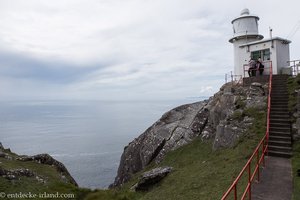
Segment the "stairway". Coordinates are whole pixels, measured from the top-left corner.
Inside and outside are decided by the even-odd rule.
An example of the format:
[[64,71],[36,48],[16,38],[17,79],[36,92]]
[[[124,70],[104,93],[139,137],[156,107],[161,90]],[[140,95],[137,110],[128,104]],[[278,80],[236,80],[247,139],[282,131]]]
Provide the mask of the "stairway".
[[271,156],[290,158],[292,154],[291,126],[290,117],[288,109],[288,99],[289,97],[287,89],[287,83],[288,75],[273,75],[272,84],[271,102],[270,119],[270,123],[269,140],[268,142],[269,146],[268,151],[268,155]]

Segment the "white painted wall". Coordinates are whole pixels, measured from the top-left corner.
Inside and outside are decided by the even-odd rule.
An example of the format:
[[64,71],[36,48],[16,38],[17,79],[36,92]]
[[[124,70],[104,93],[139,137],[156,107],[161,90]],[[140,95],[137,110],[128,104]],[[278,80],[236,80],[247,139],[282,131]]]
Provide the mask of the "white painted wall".
[[[248,43],[244,44],[239,45],[241,46],[235,47],[235,63],[238,65],[235,65],[235,69],[234,73],[244,76],[243,66],[248,64],[249,60],[250,60],[251,52],[264,50],[266,49],[270,49],[270,60],[272,61],[273,73],[274,74],[279,74],[281,73],[281,69],[287,66],[287,62],[290,58],[289,51],[289,44],[285,44],[281,41],[283,40],[274,39],[274,40],[268,40],[264,42],[260,41],[256,43],[247,45],[247,44]],[[265,67],[264,74],[269,74],[269,69],[270,65],[266,60],[264,63]],[[248,75],[246,72],[245,76],[247,77]],[[242,70],[242,75],[241,73]]]
[[257,41],[258,40],[255,36],[255,38],[247,38],[236,40],[235,40],[233,44],[234,48],[234,74],[236,75],[240,75],[244,76],[244,67],[243,69],[244,64],[248,64],[248,63],[250,59],[251,53],[250,54],[251,49],[248,50],[248,47],[244,46],[242,46],[243,44]]
[[277,59],[277,73],[281,73],[281,69],[286,67],[290,65],[286,62],[290,60],[289,44],[286,44],[282,43],[282,41],[277,40],[274,42],[275,44]]
[[249,15],[247,16],[243,16],[232,21],[234,33],[234,35],[233,37],[245,36],[246,35],[257,35],[258,33],[258,25],[257,20],[260,19],[256,16]]

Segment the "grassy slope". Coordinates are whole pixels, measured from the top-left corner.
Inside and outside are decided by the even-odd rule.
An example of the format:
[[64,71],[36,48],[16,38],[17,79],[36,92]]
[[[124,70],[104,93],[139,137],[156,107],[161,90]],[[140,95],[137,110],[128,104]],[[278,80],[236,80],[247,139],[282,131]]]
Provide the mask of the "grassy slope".
[[[240,171],[250,156],[265,132],[265,113],[252,109],[248,109],[246,115],[255,116],[256,120],[246,137],[237,143],[234,148],[215,151],[212,151],[212,147],[211,143],[204,143],[199,138],[190,144],[180,148],[168,154],[160,166],[172,166],[174,171],[167,176],[161,183],[148,192],[142,193],[133,193],[127,192],[131,186],[136,182],[140,173],[131,181],[120,191],[119,195],[123,195],[123,198],[115,198],[119,199],[161,200],[162,199],[166,200],[187,199],[191,200],[195,199],[219,199],[228,188]],[[101,191],[89,195],[88,200],[99,199],[115,199],[113,198],[105,197],[105,192]],[[147,168],[146,170],[157,166],[153,165]],[[243,176],[243,180],[246,180],[247,176]],[[238,185],[239,189],[243,187],[242,185]]]
[[[296,200],[300,199],[300,177],[298,176],[297,175],[297,170],[300,169],[300,141],[294,141],[293,144],[293,155],[292,160],[293,180],[293,199]],[[297,98],[295,94],[294,96],[294,91],[300,88],[300,76],[298,75],[297,77],[293,78],[289,78],[288,83],[289,99],[289,109],[292,113],[293,112],[298,108],[296,108],[297,104]]]
[[299,170],[300,168],[300,141],[298,141],[293,144],[293,154],[292,161],[293,179],[293,199],[295,200],[299,200],[300,198],[300,177],[298,176],[297,175],[297,170]]
[[[39,182],[33,177],[29,177],[21,176],[20,180],[16,180],[10,181],[0,176],[0,192],[5,192],[6,194],[13,193],[20,193],[18,192],[27,193],[29,192],[37,194],[46,192],[55,194],[56,193],[71,193],[76,195],[76,199],[82,199],[90,190],[78,188],[71,184],[61,179],[61,177],[54,166],[40,164],[36,162],[30,161],[26,162],[15,160],[16,159],[8,160],[0,157],[0,164],[1,168],[8,170],[20,169],[21,168],[28,169],[32,171],[40,177],[47,181],[45,184]],[[4,151],[14,158],[18,156],[8,151]]]

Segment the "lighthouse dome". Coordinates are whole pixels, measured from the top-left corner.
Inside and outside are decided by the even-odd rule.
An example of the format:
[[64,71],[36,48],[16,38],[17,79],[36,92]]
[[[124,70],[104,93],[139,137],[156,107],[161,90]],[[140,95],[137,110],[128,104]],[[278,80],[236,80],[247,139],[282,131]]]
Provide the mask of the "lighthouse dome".
[[240,14],[241,15],[249,15],[250,13],[249,9],[246,8],[242,10]]

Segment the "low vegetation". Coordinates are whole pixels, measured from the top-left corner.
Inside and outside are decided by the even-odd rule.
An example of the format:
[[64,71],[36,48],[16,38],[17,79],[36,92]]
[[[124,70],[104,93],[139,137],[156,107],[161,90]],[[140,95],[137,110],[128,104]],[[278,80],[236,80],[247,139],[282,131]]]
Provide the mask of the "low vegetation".
[[[31,193],[33,195],[58,195],[64,194],[75,197],[70,199],[83,199],[85,195],[91,191],[88,189],[79,188],[72,184],[68,182],[68,176],[66,179],[62,179],[60,175],[57,171],[55,167],[50,165],[45,165],[32,161],[22,161],[16,160],[17,155],[5,149],[3,153],[7,153],[10,158],[9,159],[2,157],[0,159],[0,170],[7,170],[28,169],[36,175],[29,177],[25,176],[21,176],[14,180],[9,180],[1,176],[0,177],[0,192],[4,192],[6,195],[11,194],[13,195],[18,194],[18,195],[22,194],[26,195]],[[44,180],[43,183],[37,180],[36,176],[37,176]],[[15,199],[22,199],[20,198],[12,198]],[[49,199],[45,198],[43,199]],[[49,198],[50,199],[54,198]]]
[[[296,200],[300,199],[300,175],[298,175],[298,170],[300,170],[300,141],[293,141],[293,155],[292,160],[293,180],[293,188],[294,186],[293,193],[293,199]],[[293,113],[297,112],[297,103],[298,99],[297,98],[296,91],[299,90],[300,86],[300,75],[297,75],[299,76],[289,78],[288,81],[289,102],[289,111]],[[293,115],[292,120],[294,123],[296,119]]]
[[300,170],[300,141],[296,141],[298,142],[294,142],[293,147],[292,167],[293,173],[293,200],[299,200],[300,198],[300,175],[298,171]]
[[290,112],[295,112],[297,103],[296,89],[297,91],[300,87],[300,75],[299,75],[295,77],[291,77],[289,78],[287,83],[288,83],[289,102],[288,107]]

